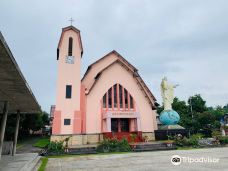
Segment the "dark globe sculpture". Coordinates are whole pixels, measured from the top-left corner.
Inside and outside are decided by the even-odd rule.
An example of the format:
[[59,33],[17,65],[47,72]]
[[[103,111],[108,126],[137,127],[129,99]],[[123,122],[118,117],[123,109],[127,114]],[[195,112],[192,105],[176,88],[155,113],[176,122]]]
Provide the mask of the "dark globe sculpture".
[[165,110],[163,111],[162,111],[159,118],[161,123],[165,125],[175,125],[179,122],[180,118],[179,114],[175,111],[173,110]]

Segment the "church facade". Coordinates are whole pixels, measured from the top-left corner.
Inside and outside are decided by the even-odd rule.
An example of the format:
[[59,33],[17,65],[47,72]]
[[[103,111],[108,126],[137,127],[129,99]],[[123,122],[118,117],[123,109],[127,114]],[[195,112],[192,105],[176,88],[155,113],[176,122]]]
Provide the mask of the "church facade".
[[53,121],[51,141],[56,141],[63,140],[70,135],[69,145],[76,145],[96,143],[101,141],[105,137],[111,138],[115,137],[119,139],[123,137],[130,138],[131,134],[137,134],[136,141],[150,140],[154,140],[154,132],[157,128],[156,114],[156,100],[155,98],[138,73],[137,69],[133,66],[123,57],[117,51],[112,51],[89,66],[82,79],[80,77],[81,62],[83,53],[83,47],[79,30],[73,26],[62,28],[61,36],[58,44],[57,55],[58,67],[57,86],[56,103],[53,112],[54,117]]

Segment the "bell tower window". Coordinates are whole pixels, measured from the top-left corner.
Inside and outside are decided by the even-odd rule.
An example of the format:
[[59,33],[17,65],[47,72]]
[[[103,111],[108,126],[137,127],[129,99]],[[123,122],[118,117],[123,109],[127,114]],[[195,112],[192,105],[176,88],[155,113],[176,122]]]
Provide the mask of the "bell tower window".
[[71,36],[69,39],[68,52],[68,56],[72,56],[73,46],[73,38]]

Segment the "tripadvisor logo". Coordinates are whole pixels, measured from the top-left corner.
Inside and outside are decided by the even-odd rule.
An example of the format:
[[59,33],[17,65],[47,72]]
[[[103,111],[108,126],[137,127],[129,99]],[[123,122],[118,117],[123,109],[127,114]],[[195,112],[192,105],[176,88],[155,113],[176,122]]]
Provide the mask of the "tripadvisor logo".
[[178,155],[173,155],[171,158],[171,163],[174,165],[179,165],[182,163],[180,162],[187,163],[191,163],[189,164],[194,163],[217,163],[219,162],[219,158],[209,157],[210,156],[206,157],[193,157],[195,158],[189,157],[181,157]]
[[178,155],[173,155],[171,158],[171,163],[174,165],[180,165],[181,163],[181,157]]

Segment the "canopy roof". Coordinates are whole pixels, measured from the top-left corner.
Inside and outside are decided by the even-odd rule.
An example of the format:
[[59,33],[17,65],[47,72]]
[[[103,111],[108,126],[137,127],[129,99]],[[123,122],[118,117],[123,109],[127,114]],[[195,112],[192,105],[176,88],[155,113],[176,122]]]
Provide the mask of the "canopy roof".
[[1,32],[0,33],[0,114],[2,113],[4,101],[8,101],[9,103],[9,107],[8,112],[11,113],[15,113],[19,110],[22,113],[37,113],[41,110],[39,105],[29,86],[21,72],[19,67],[14,58]]

